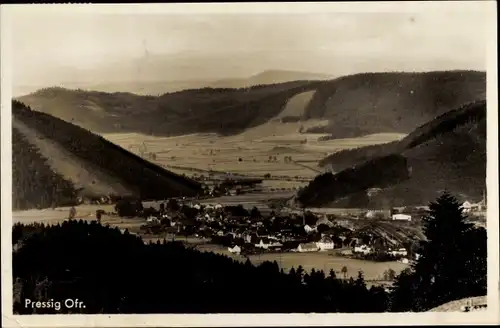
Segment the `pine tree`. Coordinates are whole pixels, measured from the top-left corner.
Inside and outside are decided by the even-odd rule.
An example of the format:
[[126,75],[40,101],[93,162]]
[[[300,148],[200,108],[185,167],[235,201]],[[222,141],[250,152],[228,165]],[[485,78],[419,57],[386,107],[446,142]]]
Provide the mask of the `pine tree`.
[[[462,212],[461,206],[453,196],[446,192],[429,206],[430,210],[423,223],[426,240],[421,243],[419,252],[421,256],[412,268],[412,273],[407,272],[397,277],[395,284],[392,303],[392,311],[425,311],[434,307],[451,301],[473,296],[480,296],[486,292],[486,234],[480,229],[475,229]],[[406,304],[409,308],[403,308],[402,304]]]

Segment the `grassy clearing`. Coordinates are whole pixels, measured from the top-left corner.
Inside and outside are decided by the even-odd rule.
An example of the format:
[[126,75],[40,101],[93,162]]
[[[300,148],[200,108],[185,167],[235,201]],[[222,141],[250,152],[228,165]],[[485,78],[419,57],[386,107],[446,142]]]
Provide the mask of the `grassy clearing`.
[[[363,271],[366,280],[382,280],[384,271],[391,268],[398,274],[410,265],[397,262],[375,262],[352,259],[334,255],[330,252],[296,253],[291,253],[271,253],[259,255],[251,255],[249,258],[253,264],[257,265],[265,261],[276,261],[280,267],[285,271],[289,271],[293,267],[297,268],[300,264],[308,273],[311,269],[322,270],[327,274],[330,270],[334,270],[339,277],[343,277],[341,270],[344,265],[348,268],[347,278],[351,277],[356,278],[359,271]],[[209,244],[197,245],[197,249],[205,251],[209,251],[225,255],[237,260],[245,261],[247,257],[232,254],[225,248],[221,246]]]

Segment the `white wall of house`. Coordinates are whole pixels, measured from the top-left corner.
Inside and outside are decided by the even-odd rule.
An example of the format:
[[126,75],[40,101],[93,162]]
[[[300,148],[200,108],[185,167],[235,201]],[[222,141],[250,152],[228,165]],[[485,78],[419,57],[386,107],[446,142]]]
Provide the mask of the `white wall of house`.
[[325,241],[326,242],[321,241],[319,242],[316,243],[316,244],[319,249],[319,250],[323,251],[330,250],[334,249],[334,244],[333,242],[329,242]]
[[354,252],[357,253],[359,253],[368,254],[372,252],[372,248],[368,246],[364,245],[360,245],[362,246],[357,246],[354,248]]
[[241,253],[241,248],[237,245],[236,244],[233,248],[229,247],[228,246],[228,250],[231,254],[232,253],[238,254]]
[[398,220],[411,221],[411,215],[403,214],[393,214],[392,216],[392,220]]

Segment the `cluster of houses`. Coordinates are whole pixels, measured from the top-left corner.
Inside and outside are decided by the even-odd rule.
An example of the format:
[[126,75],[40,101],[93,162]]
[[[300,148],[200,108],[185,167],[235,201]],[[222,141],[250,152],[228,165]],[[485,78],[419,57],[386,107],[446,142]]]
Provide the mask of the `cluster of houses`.
[[[390,248],[385,251],[385,254],[392,256],[394,258],[398,259],[399,262],[406,264],[410,263],[411,259],[409,259],[409,255],[407,249],[401,247],[396,249],[392,249]],[[344,255],[358,254],[367,255],[375,253],[375,249],[367,245],[363,244],[364,245],[358,245],[354,247],[353,251],[347,254],[344,251]],[[420,254],[414,254],[414,259],[417,260],[420,258]]]
[[[313,252],[333,250],[335,248],[335,244],[331,238],[327,236],[322,236],[320,240],[316,242],[306,242],[298,243],[298,247],[287,248],[288,251],[304,253],[305,252]],[[265,250],[270,250],[279,251],[283,250],[284,244],[280,241],[275,238],[261,238],[258,243],[254,244],[247,242],[257,248]],[[243,249],[240,245],[236,245],[228,247],[228,251],[232,253],[239,254],[241,253]]]
[[479,202],[475,203],[467,201],[465,201],[462,205],[462,210],[464,213],[468,213],[473,214],[480,213],[486,211],[486,199],[484,198]]
[[[316,224],[306,224],[304,217],[297,214],[289,214],[285,216],[280,216],[272,213],[268,216],[263,216],[255,207],[252,211],[248,211],[239,206],[224,206],[220,204],[204,205],[190,203],[186,205],[180,205],[185,210],[169,211],[161,211],[148,217],[146,225],[165,227],[156,231],[167,233],[167,238],[174,238],[179,235],[189,235],[222,245],[230,252],[236,254],[247,254],[267,252],[324,252],[346,247],[350,254],[343,255],[361,254],[368,255],[374,252],[373,248],[367,245],[360,245],[360,239],[354,236],[352,230],[340,224],[334,223],[326,217],[317,219]],[[387,250],[390,255],[400,258],[404,258],[408,255],[405,249]]]

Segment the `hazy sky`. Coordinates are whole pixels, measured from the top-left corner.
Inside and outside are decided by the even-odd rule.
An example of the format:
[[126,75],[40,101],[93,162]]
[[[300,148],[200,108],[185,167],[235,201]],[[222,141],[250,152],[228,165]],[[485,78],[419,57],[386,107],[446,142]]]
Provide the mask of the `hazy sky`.
[[[12,52],[15,84],[42,84],[48,79],[56,80],[59,67],[83,69],[105,67],[118,61],[122,62],[145,55],[146,49],[150,55],[173,55],[181,53],[189,53],[198,56],[222,56],[258,53],[253,59],[252,67],[256,69],[290,69],[338,75],[364,71],[458,69],[470,69],[485,70],[485,54],[488,37],[488,21],[482,13],[434,11],[425,13],[337,13],[315,14],[213,14],[197,15],[175,14],[116,14],[66,13],[19,10],[12,18]],[[232,76],[229,67],[225,75]]]

